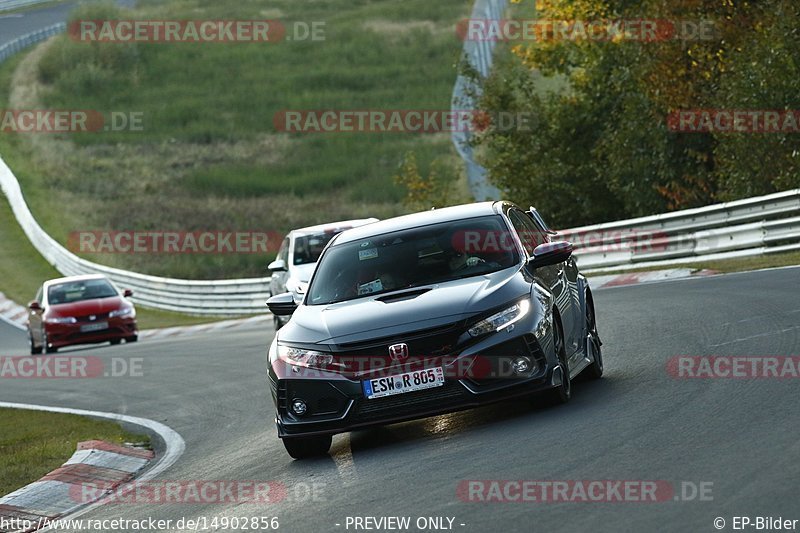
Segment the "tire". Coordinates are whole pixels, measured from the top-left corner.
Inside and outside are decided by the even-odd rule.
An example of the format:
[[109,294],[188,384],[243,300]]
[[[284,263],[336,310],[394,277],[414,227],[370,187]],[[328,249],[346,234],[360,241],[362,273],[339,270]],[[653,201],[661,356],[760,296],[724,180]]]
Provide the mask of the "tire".
[[32,335],[29,334],[29,338],[30,350],[31,355],[36,355],[41,354],[43,350],[43,346],[36,347],[33,340]]
[[125,340],[126,343],[134,343],[138,341],[138,335],[134,335],[132,336],[126,337]]
[[295,459],[304,459],[314,457],[323,456],[327,454],[332,443],[332,435],[326,435],[324,436],[305,437],[293,438],[283,438],[283,443],[289,455]]
[[59,348],[55,347],[48,346],[48,342],[46,333],[42,333],[42,346],[44,350],[44,352],[48,354],[53,353],[57,353],[58,349]]
[[109,341],[111,345],[118,345],[121,343],[121,339],[111,339],[113,340]]
[[549,391],[549,399],[552,404],[557,405],[566,403],[571,399],[572,387],[564,342],[563,331],[558,315],[554,314],[553,334],[554,342],[554,350],[559,363],[557,367],[561,369],[562,379],[562,384]]
[[587,340],[587,352],[591,344],[595,359],[591,365],[585,369],[584,373],[588,379],[593,380],[602,378],[604,370],[601,345],[602,347],[602,343],[599,337],[596,326],[596,320],[593,303],[591,299],[587,299],[587,306],[586,314],[588,335]]

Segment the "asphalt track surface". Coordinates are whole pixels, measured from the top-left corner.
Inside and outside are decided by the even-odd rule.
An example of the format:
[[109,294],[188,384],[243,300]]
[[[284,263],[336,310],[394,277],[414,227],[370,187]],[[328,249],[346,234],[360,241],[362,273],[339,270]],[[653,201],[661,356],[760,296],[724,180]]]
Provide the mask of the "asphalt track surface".
[[[157,420],[177,430],[186,441],[186,452],[177,464],[158,478],[164,480],[266,480],[285,484],[287,496],[282,502],[260,505],[243,503],[185,504],[114,504],[91,511],[84,518],[162,519],[277,516],[284,532],[346,531],[347,516],[388,516],[453,517],[456,531],[715,531],[713,519],[723,516],[730,531],[732,516],[777,516],[800,519],[797,485],[800,474],[798,379],[675,379],[666,371],[667,360],[677,355],[800,355],[800,269],[794,268],[604,289],[595,294],[600,331],[605,343],[606,376],[601,381],[576,383],[572,403],[558,407],[545,407],[519,400],[434,418],[336,436],[329,457],[306,461],[292,461],[276,437],[264,371],[266,348],[275,332],[268,328],[141,342],[137,344],[67,349],[58,354],[144,360],[140,377],[50,380],[1,379],[0,401],[53,405],[122,413]],[[459,500],[456,489],[462,480],[666,480],[680,493],[681,482],[713,483],[710,501],[510,503],[470,503]],[[25,334],[0,323],[0,350],[5,356],[26,354]],[[316,498],[307,497],[306,489],[317,483]]]

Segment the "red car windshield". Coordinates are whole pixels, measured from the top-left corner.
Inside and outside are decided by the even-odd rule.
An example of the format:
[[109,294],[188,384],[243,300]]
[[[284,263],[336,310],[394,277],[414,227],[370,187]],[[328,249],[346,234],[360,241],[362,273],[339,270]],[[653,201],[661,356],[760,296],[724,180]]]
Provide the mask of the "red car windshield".
[[71,303],[79,301],[119,296],[117,292],[111,284],[106,280],[102,279],[92,279],[71,282],[67,282],[53,285],[48,288],[48,302],[52,305]]

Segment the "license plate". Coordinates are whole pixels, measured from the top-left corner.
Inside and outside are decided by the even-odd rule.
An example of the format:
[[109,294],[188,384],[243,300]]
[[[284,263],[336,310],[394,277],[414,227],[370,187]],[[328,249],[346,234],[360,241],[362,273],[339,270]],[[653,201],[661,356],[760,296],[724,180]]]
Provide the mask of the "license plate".
[[82,333],[83,332],[91,332],[103,330],[108,329],[108,322],[98,322],[96,323],[82,325],[80,329]]
[[363,381],[362,385],[365,397],[371,399],[421,390],[442,386],[444,385],[444,373],[441,367],[436,368],[421,370],[390,376]]

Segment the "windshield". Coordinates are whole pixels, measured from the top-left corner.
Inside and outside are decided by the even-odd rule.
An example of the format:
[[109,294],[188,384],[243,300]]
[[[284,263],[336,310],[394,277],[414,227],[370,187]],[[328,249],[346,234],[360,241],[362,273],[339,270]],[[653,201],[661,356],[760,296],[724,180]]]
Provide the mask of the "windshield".
[[333,232],[323,232],[318,234],[298,236],[295,240],[293,259],[293,265],[300,265],[316,263],[325,247],[334,236],[343,230]]
[[107,280],[101,279],[92,279],[72,282],[67,282],[50,286],[48,290],[48,302],[52,305],[76,302],[86,300],[113,297],[119,295],[111,284]]
[[464,247],[465,240],[471,235],[509,236],[510,232],[500,214],[437,224],[389,233],[334,246],[327,252],[312,281],[307,301],[308,305],[321,305],[408,288],[486,274],[510,267],[519,262],[519,252],[511,239],[484,239],[486,246]]

